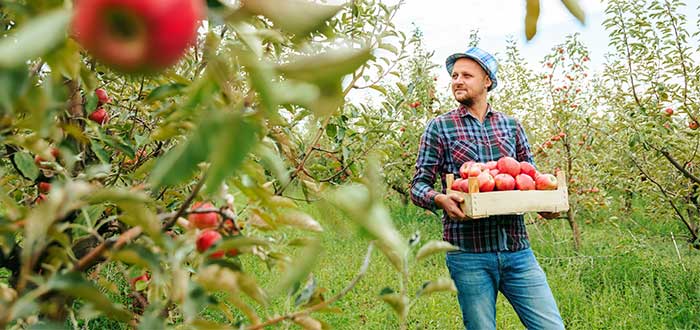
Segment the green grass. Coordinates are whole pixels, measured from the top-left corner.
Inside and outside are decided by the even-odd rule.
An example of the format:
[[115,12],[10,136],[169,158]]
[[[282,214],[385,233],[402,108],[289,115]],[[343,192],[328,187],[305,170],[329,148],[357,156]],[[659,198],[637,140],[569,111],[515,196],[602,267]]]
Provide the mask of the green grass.
[[[582,246],[579,252],[574,251],[571,241],[571,232],[566,220],[537,221],[528,226],[533,249],[547,275],[564,320],[568,329],[700,329],[700,259],[700,252],[689,249],[679,236],[683,234],[683,227],[673,219],[650,219],[637,212],[626,218],[619,215],[611,220],[612,213],[604,209],[594,212],[581,212],[578,219],[582,232]],[[336,305],[343,312],[338,314],[315,314],[319,318],[338,329],[398,329],[397,318],[389,307],[377,298],[383,287],[398,289],[400,281],[398,275],[382,254],[375,250],[368,272],[352,292]],[[338,215],[329,220],[320,218],[328,232],[323,238],[324,253],[314,272],[321,286],[328,289],[326,298],[336,294],[355,276],[361,265],[368,243],[342,216]],[[455,293],[438,293],[417,301],[410,312],[409,329],[462,329],[458,304]],[[406,238],[419,230],[423,243],[432,239],[441,239],[441,224],[438,217],[426,214],[415,206],[390,202],[392,215],[397,227]],[[409,292],[415,292],[424,281],[448,275],[443,254],[410,266],[411,272]],[[497,306],[497,329],[524,329],[517,315],[503,296],[499,295]],[[261,276],[263,285],[273,283],[276,275],[246,258],[245,263],[248,270]],[[675,233],[680,255],[680,261],[670,235],[671,230]],[[311,208],[307,211],[318,217],[323,215]],[[284,306],[284,298],[275,301],[278,307]]]
[[[528,229],[533,249],[546,274],[568,329],[699,329],[700,323],[700,251],[689,249],[683,240],[684,229],[681,223],[670,216],[666,218],[649,218],[644,208],[652,203],[635,203],[635,209],[626,216],[613,204],[604,209],[580,211],[578,217],[582,233],[582,248],[574,252],[567,220],[534,221],[528,214]],[[367,274],[350,293],[334,305],[341,312],[312,314],[337,329],[398,329],[398,320],[392,310],[377,297],[384,286],[397,290],[401,287],[398,274],[382,254],[375,248]],[[305,209],[322,223],[326,231],[321,237],[323,252],[313,272],[320,286],[326,289],[324,297],[329,298],[341,291],[357,274],[365,256],[368,241],[349,220],[338,214],[326,214],[310,205]],[[409,317],[409,329],[431,329],[440,330],[463,329],[456,294],[441,292],[418,300],[412,307]],[[411,205],[404,206],[397,202],[387,201],[397,228],[407,238],[419,231],[422,243],[442,238],[440,218]],[[409,293],[415,293],[425,281],[449,276],[445,264],[444,255],[440,254],[410,265]],[[272,289],[281,275],[277,269],[270,270],[259,259],[245,254],[241,259],[245,271],[253,275],[263,288]],[[109,293],[110,298],[129,307],[131,299],[126,297],[128,287],[117,264],[106,264],[100,273],[118,287]],[[504,297],[500,294],[497,304],[497,329],[524,329],[517,316]],[[284,296],[273,299],[269,308],[256,307],[262,319],[285,313],[291,303]],[[102,329],[124,329],[129,327],[101,317],[87,323],[87,328]],[[210,309],[202,312],[204,318],[223,322],[227,319],[220,311]],[[297,230],[286,230],[285,240],[306,234]],[[233,313],[235,321],[248,322],[241,314]],[[275,329],[299,329],[283,323]],[[670,236],[671,231],[675,234],[678,253]]]

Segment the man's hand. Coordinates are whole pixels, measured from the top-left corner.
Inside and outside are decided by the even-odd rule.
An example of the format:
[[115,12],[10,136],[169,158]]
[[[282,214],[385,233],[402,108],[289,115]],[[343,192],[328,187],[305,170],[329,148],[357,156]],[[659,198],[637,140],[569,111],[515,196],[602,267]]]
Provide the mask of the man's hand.
[[554,219],[559,217],[561,213],[557,212],[539,212],[537,213],[545,219]]
[[463,213],[461,209],[459,204],[463,201],[463,197],[456,194],[438,194],[434,199],[437,206],[445,211],[450,219],[461,220],[467,220],[471,219]]

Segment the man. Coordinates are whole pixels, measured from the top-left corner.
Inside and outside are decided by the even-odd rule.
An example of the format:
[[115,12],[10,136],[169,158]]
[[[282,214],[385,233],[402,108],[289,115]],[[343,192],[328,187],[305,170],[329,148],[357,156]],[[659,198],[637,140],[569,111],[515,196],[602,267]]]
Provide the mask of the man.
[[[443,239],[460,249],[446,254],[446,264],[456,285],[464,324],[467,329],[495,329],[496,304],[497,292],[502,292],[514,308],[522,323],[529,329],[563,329],[564,325],[544,273],[532,253],[522,215],[503,215],[480,219],[468,219],[458,206],[462,198],[456,194],[445,195],[446,173],[458,174],[460,166],[467,161],[487,162],[506,156],[533,163],[533,157],[523,128],[519,122],[491,108],[487,101],[487,93],[497,86],[497,62],[492,55],[474,46],[465,52],[451,55],[446,61],[446,67],[452,78],[452,89],[455,100],[460,103],[459,107],[430,121],[421,140],[415,175],[412,182],[411,199],[417,206],[432,210],[443,209]],[[442,179],[442,194],[433,189],[437,174]],[[541,213],[545,218],[553,218],[559,214]]]

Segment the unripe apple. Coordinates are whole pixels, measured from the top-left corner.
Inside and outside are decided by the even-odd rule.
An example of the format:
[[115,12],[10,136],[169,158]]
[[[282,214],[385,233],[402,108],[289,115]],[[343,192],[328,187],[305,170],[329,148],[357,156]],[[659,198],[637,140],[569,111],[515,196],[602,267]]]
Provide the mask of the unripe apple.
[[107,94],[107,93],[104,89],[100,88],[95,89],[95,93],[98,99],[98,106],[100,106],[110,102],[111,101]]
[[518,175],[515,178],[515,188],[518,190],[534,190],[535,188],[535,180],[529,175],[523,173]]
[[93,112],[87,117],[91,120],[101,125],[108,121],[109,117],[109,116],[107,112],[104,108],[99,108]]
[[162,70],[176,63],[183,55],[189,46],[195,42],[200,19],[204,17],[206,8],[204,0],[81,0],[75,2],[75,9],[72,21],[72,30],[74,38],[97,59],[104,63],[124,72],[153,72]]
[[38,191],[45,194],[49,192],[51,188],[51,184],[47,182],[39,182],[38,185]]
[[515,187],[515,181],[514,179],[511,175],[503,173],[499,174],[494,178],[495,182],[495,186],[496,190],[502,191],[513,190]]
[[[209,249],[213,245],[223,238],[220,233],[214,230],[209,229],[200,233],[196,241],[196,247],[198,252],[203,253]],[[224,251],[217,251],[209,256],[215,259],[220,258],[224,255]]]
[[555,176],[551,174],[542,174],[535,179],[536,189],[539,190],[556,190],[557,188],[557,180]]
[[497,168],[499,171],[499,173],[509,174],[510,176],[514,177],[520,173],[520,165],[518,161],[511,157],[501,157],[497,162]]
[[137,286],[139,286],[139,282],[147,283],[150,279],[149,274],[147,273],[145,273],[141,275],[130,279],[129,281],[132,288],[132,289],[137,290]]
[[525,161],[521,161],[523,162],[520,162],[520,172],[529,176],[534,180],[536,172],[536,171],[535,167],[531,164]]
[[482,192],[488,192],[493,191],[493,190],[495,186],[495,181],[494,179],[488,171],[482,171],[477,177],[477,179],[479,183],[479,191]]
[[[218,213],[214,212],[208,212],[206,213],[193,213],[189,214],[188,219],[192,225],[199,229],[214,228],[218,227],[220,219]],[[203,209],[212,209],[216,207],[208,202],[197,202],[193,204],[191,210]]]

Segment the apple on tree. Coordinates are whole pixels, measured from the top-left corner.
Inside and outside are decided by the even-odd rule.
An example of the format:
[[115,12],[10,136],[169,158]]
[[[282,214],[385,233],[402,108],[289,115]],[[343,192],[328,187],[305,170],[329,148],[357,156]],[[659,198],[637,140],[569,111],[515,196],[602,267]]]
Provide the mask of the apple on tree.
[[199,20],[203,19],[206,11],[205,0],[80,0],[75,2],[75,9],[72,21],[72,34],[77,41],[98,60],[119,70],[130,73],[160,71],[176,63],[184,54],[188,47],[196,41]]
[[88,117],[91,120],[101,125],[108,121],[109,119],[109,115],[104,108],[100,107],[91,113]]
[[[209,248],[222,239],[222,235],[218,231],[207,229],[199,234],[196,240],[196,247],[198,252],[202,253],[206,252]],[[216,251],[209,256],[213,259],[217,259],[224,256],[224,251],[220,250],[222,251]]]
[[[218,227],[220,220],[219,214],[216,212],[207,212],[205,213],[193,213],[189,214],[188,219],[193,226],[200,229],[213,228]],[[208,202],[197,202],[193,204],[191,210],[203,209],[213,209],[216,207],[214,205]]]
[[95,93],[98,99],[98,106],[100,106],[109,103],[111,100],[108,96],[106,91],[105,90],[101,88],[97,88],[95,91]]

